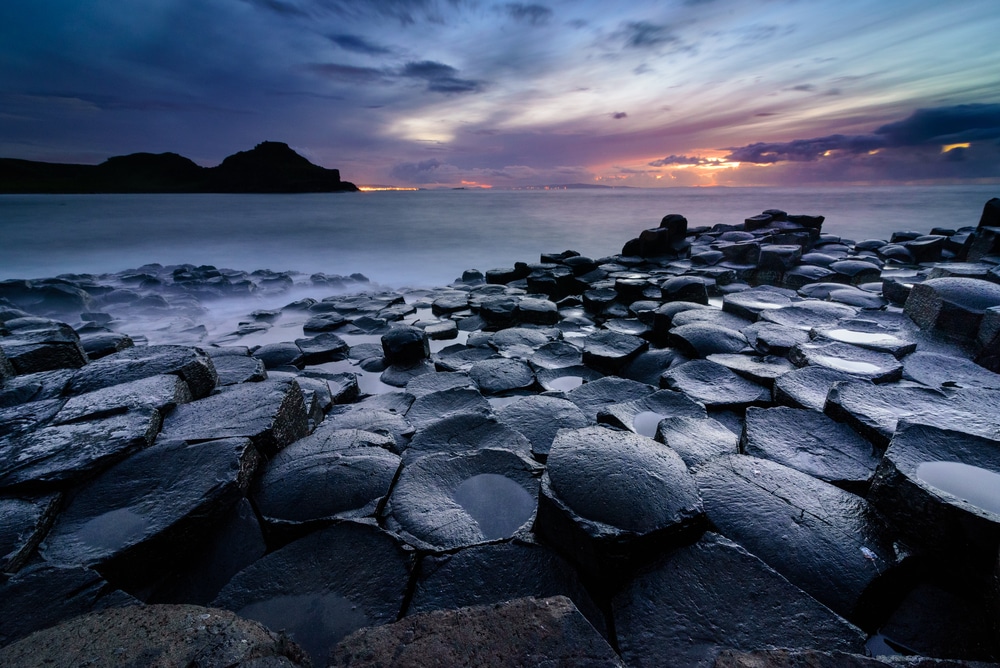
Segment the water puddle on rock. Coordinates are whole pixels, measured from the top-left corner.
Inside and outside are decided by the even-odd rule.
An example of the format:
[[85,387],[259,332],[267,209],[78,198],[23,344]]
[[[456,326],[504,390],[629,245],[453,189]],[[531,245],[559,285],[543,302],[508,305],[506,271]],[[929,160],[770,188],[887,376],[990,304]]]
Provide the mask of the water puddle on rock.
[[981,468],[958,462],[935,461],[921,463],[917,468],[916,474],[918,478],[932,487],[957,497],[983,510],[1000,515],[1000,474]]
[[76,533],[75,537],[84,544],[96,550],[105,551],[124,547],[131,544],[144,535],[149,525],[149,521],[129,508],[121,508],[100,515],[84,523]]
[[855,344],[884,345],[894,345],[901,344],[902,340],[889,334],[864,332],[847,329],[834,329],[824,332],[824,335],[834,340],[846,343]]
[[844,359],[836,357],[824,355],[817,355],[814,360],[819,365],[851,373],[858,373],[862,374],[875,373],[880,372],[880,367],[874,364],[870,363]]
[[357,604],[335,593],[279,596],[250,604],[236,612],[241,616],[258,621],[271,629],[284,629],[312,658],[314,665],[323,665],[331,648],[347,635],[355,630],[370,625],[369,620]]
[[561,376],[546,381],[545,386],[547,389],[566,392],[576,388],[583,384],[584,380],[582,376]]
[[486,473],[473,476],[463,481],[456,489],[453,496],[454,500],[477,522],[484,537],[489,540],[508,538],[529,520],[535,509],[536,501],[520,484],[502,475]]
[[666,417],[662,415],[651,411],[645,411],[639,413],[633,418],[632,425],[634,431],[638,434],[652,438],[655,437],[659,422]]

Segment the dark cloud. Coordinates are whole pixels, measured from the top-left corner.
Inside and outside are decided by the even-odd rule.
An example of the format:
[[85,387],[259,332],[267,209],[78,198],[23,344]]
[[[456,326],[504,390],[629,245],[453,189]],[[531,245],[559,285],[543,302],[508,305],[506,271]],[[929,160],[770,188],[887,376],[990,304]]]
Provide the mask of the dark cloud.
[[812,84],[799,84],[786,89],[786,90],[798,92],[811,92],[816,90],[816,86]]
[[363,67],[334,63],[316,63],[307,65],[307,69],[326,78],[339,81],[359,83],[364,83],[381,81],[386,79],[386,72],[377,68]]
[[402,77],[426,80],[429,92],[456,93],[477,92],[483,85],[481,81],[457,78],[458,70],[448,65],[433,61],[407,62],[401,71]]
[[618,120],[627,118],[628,114],[625,112],[615,112],[611,114],[611,118]]
[[655,24],[645,21],[625,23],[620,33],[625,38],[625,46],[632,48],[655,48],[666,44],[679,42],[680,38],[675,35],[669,26]]
[[390,53],[390,49],[373,43],[360,36],[347,34],[339,34],[335,35],[330,35],[329,39],[341,48],[350,51],[371,55],[380,55]]
[[528,23],[532,25],[540,25],[546,23],[553,15],[553,11],[549,8],[545,6],[536,4],[508,3],[503,6],[503,10],[513,19],[517,21]]
[[293,3],[282,0],[242,0],[248,4],[266,9],[279,14],[289,16],[306,16],[308,13]]
[[914,146],[928,144],[946,144],[979,141],[1000,138],[1000,104],[970,104],[929,109],[918,109],[905,119],[879,127],[875,132],[884,138],[890,146]]
[[795,162],[803,162],[815,160],[829,151],[842,151],[853,154],[865,153],[885,146],[885,139],[871,135],[855,135],[851,136],[837,134],[824,137],[771,143],[760,142],[741,147],[727,147],[732,152],[724,158],[731,162],[746,162],[758,164],[771,164],[788,161]]
[[440,161],[432,158],[428,160],[419,162],[410,162],[400,163],[392,167],[390,174],[393,178],[409,183],[425,183],[433,181],[433,174],[444,164]]
[[677,155],[670,155],[663,158],[650,162],[648,166],[661,167],[675,165],[703,165],[718,164],[720,161],[716,159],[712,159],[695,156]]

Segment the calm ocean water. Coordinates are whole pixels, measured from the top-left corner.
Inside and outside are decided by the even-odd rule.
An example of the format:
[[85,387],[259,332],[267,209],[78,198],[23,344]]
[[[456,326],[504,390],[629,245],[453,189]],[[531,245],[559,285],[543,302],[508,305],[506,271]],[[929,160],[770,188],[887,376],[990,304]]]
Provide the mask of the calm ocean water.
[[824,231],[851,239],[886,238],[895,230],[927,231],[936,226],[958,227],[977,224],[984,202],[1000,193],[998,186],[941,186],[937,187],[866,187],[810,189],[738,188],[639,190],[505,191],[437,191],[296,195],[43,195],[0,196],[0,279],[49,277],[65,273],[110,273],[154,262],[164,264],[194,263],[246,270],[265,269],[344,274],[359,272],[386,286],[428,286],[448,284],[468,268],[486,269],[511,265],[516,261],[537,261],[539,253],[573,249],[595,258],[619,252],[624,242],[668,213],[682,213],[692,225],[733,224],[768,208],[826,216]]

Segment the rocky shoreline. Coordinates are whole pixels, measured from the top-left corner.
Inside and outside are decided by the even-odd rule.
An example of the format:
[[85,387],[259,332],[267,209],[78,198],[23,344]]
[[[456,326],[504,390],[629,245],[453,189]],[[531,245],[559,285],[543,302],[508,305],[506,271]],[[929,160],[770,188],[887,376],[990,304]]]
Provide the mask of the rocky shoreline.
[[[0,281],[0,659],[4,666],[92,664],[236,666],[525,665],[607,666],[947,666],[1000,660],[1000,201],[992,199],[977,226],[895,234],[891,240],[848,240],[822,233],[823,217],[768,211],[737,224],[693,229],[676,213],[627,242],[619,255],[591,259],[569,250],[487,273],[470,270],[448,288],[379,290],[367,278],[151,265],[116,274]],[[216,332],[202,321],[223,302],[241,314],[231,328]],[[286,300],[281,308],[262,308],[263,298]],[[293,298],[304,287],[328,297]]]

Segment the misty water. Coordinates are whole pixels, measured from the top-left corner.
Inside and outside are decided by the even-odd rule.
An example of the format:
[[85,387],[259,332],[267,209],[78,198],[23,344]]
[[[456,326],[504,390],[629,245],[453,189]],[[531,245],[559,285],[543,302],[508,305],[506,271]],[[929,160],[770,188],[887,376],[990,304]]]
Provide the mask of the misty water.
[[752,188],[703,188],[530,191],[483,191],[477,190],[278,195],[0,195],[0,278],[42,278],[61,274],[116,272],[150,263],[207,265],[248,271],[263,269],[347,275],[358,271],[385,286],[434,286],[450,283],[466,269],[510,266],[516,261],[537,261],[539,253],[572,249],[594,258],[619,253],[624,242],[671,212],[686,215],[691,226],[736,223],[769,207],[794,213],[826,215],[825,232],[853,239],[888,238],[893,231],[909,229],[925,232],[936,226],[957,227],[977,224],[985,201],[998,194],[996,186]]

